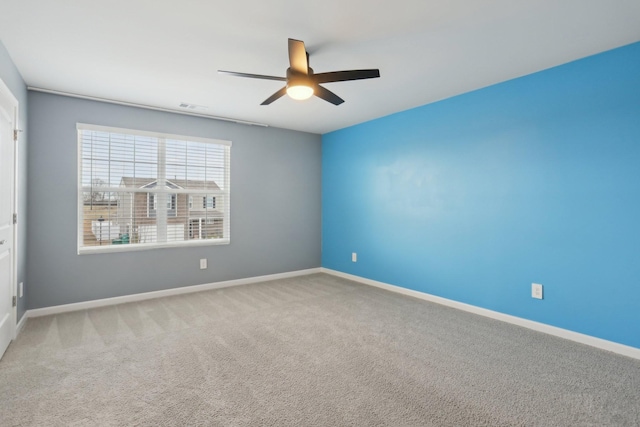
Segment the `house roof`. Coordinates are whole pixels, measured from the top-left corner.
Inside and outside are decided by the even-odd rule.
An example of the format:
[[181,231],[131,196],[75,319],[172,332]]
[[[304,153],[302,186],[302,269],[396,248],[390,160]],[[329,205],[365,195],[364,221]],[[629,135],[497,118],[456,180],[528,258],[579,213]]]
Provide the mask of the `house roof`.
[[[168,179],[167,183],[170,188],[189,189],[220,190],[220,187],[213,181],[212,181],[181,179]],[[121,186],[132,188],[153,188],[153,184],[157,182],[157,178],[133,177],[121,177]]]

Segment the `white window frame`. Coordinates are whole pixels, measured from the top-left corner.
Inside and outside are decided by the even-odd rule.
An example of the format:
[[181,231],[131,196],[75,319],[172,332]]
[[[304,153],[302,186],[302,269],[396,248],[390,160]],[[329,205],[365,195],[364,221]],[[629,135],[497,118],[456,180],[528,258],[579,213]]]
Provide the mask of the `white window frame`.
[[[77,165],[78,179],[77,190],[78,194],[77,241],[78,254],[87,254],[132,251],[171,247],[180,247],[218,245],[230,244],[230,149],[232,145],[232,141],[163,133],[123,128],[119,128],[81,123],[76,123],[78,152]],[[120,245],[90,246],[83,246],[83,237],[84,207],[83,192],[92,191],[82,186],[82,138],[81,131],[95,131],[152,137],[162,139],[182,140],[215,144],[225,146],[224,155],[224,162],[226,166],[224,170],[224,182],[220,190],[202,189],[204,190],[159,188],[154,189],[153,193],[164,193],[168,195],[170,204],[172,195],[176,197],[177,204],[177,194],[189,194],[189,208],[191,208],[193,195],[206,198],[208,196],[221,196],[225,198],[223,213],[224,238],[216,239],[199,239],[179,241],[170,241],[154,243],[143,243]],[[104,192],[123,192],[123,187],[104,186],[100,189]],[[149,193],[149,189],[143,188],[126,188],[125,192],[132,193]],[[157,197],[154,197],[154,204],[157,204]]]

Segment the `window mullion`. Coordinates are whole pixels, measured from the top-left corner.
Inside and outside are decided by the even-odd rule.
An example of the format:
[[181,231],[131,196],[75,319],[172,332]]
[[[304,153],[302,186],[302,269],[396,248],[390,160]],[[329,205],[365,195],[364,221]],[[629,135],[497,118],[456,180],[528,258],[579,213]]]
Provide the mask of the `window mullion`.
[[[157,243],[163,243],[167,241],[167,198],[170,197],[165,191],[155,193],[156,207],[156,217],[157,239]],[[157,175],[158,175],[156,188],[165,190],[166,186],[166,138],[158,138],[158,164]]]
[[230,149],[228,146],[224,148],[223,153],[224,163],[223,167],[224,167],[223,191],[225,195],[224,198],[224,207],[223,205],[224,215],[223,232],[224,236],[230,236],[230,199],[229,195],[230,191]]

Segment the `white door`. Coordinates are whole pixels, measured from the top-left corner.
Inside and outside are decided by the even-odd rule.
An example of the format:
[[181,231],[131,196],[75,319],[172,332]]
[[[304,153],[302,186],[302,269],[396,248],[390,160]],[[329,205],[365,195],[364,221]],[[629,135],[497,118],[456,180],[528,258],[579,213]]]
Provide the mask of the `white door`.
[[15,118],[17,110],[17,102],[0,79],[0,358],[3,354],[14,336],[15,325],[13,304],[14,288],[14,227],[13,223],[14,203],[14,173],[15,169],[14,154],[15,143],[13,138]]

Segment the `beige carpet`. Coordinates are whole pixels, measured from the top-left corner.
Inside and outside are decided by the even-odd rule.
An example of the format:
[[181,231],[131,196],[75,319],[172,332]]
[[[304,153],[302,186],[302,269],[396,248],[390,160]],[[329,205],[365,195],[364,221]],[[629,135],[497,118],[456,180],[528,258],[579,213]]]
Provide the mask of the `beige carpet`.
[[0,426],[194,426],[198,425],[227,426],[575,426],[640,426],[640,361],[627,358],[499,322],[329,276],[321,274],[31,319],[0,363]]

